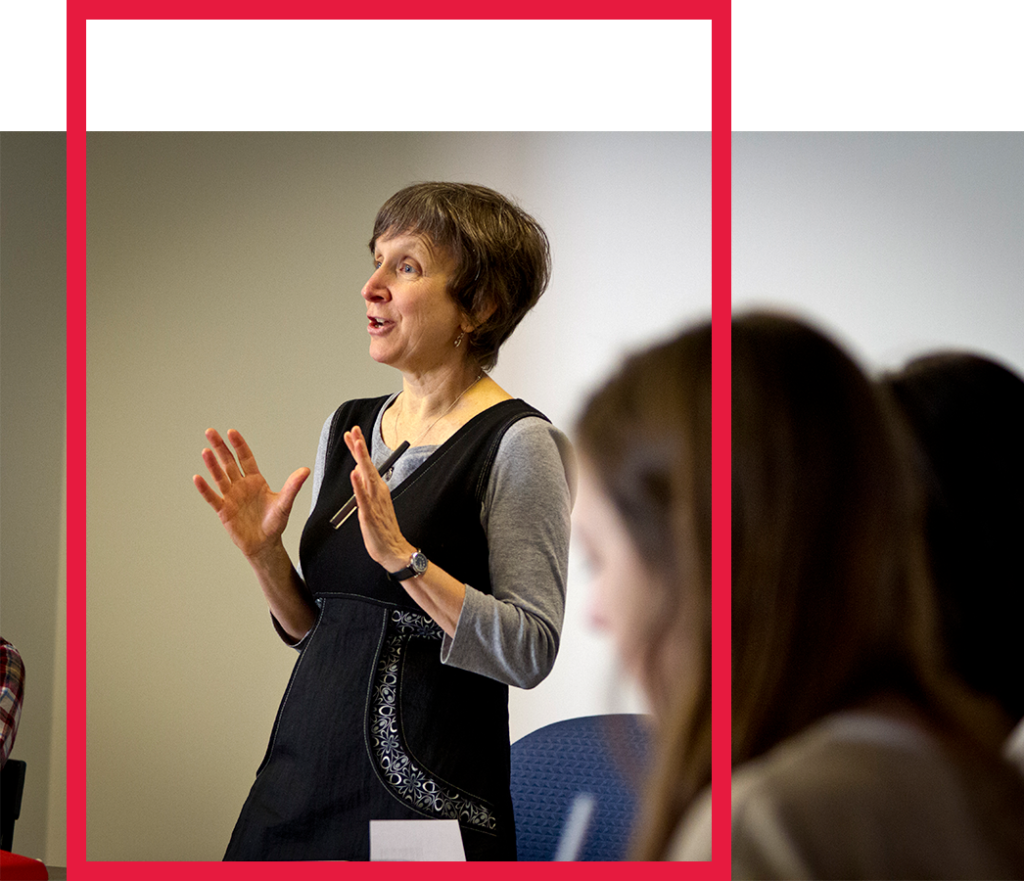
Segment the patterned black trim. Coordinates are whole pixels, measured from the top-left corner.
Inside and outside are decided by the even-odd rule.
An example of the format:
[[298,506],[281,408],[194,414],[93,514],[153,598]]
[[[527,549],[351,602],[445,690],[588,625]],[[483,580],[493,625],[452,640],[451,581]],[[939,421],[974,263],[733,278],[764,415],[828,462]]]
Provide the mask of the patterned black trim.
[[497,829],[496,816],[489,806],[448,784],[436,779],[410,756],[401,734],[399,690],[401,659],[406,644],[410,638],[423,638],[441,642],[444,632],[428,615],[395,609],[391,614],[388,629],[375,672],[370,711],[370,741],[378,773],[395,796],[421,812],[443,819],[457,819],[462,825],[493,832]]

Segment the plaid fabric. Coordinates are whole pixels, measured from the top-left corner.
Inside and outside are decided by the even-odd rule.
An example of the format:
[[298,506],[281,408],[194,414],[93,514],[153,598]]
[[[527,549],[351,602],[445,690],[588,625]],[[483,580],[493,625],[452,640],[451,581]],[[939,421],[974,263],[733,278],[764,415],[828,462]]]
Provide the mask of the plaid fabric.
[[0,636],[0,729],[2,729],[2,743],[0,743],[0,768],[5,764],[14,742],[20,718],[24,687],[24,667],[20,655],[14,646]]

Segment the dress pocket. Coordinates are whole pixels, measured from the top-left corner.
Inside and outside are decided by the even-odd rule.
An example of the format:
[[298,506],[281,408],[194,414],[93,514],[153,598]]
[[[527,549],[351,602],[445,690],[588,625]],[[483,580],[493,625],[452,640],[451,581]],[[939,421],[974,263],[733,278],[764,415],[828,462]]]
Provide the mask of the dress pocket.
[[[436,644],[438,656],[443,632],[427,615],[395,608],[389,616],[387,630],[376,665],[368,715],[368,744],[373,765],[384,784],[396,798],[427,817],[458,820],[462,826],[491,833],[498,827],[494,809],[483,800],[438,777],[413,755],[404,736],[402,716],[403,698],[403,670],[411,640],[428,640]],[[444,736],[442,723],[437,728],[438,736]]]

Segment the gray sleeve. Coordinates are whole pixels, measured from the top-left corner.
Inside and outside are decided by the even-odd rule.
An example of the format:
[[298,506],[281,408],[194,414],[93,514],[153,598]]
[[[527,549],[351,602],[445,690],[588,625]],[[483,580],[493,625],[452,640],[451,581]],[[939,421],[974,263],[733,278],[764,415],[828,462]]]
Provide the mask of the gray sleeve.
[[[312,499],[310,507],[310,516],[315,507],[321,485],[323,480],[326,457],[326,451],[334,414],[326,419],[322,429],[316,455],[312,477]],[[275,618],[271,615],[275,630],[285,643],[296,649],[302,649],[309,632],[297,642],[293,643]],[[300,577],[304,580],[300,559],[296,558],[293,564]],[[316,600],[318,607],[322,604],[321,600]]]
[[491,595],[468,586],[454,638],[444,637],[441,662],[523,688],[533,688],[547,676],[555,662],[564,612],[571,510],[575,492],[575,456],[566,435],[538,417],[525,417],[514,424],[504,436],[495,459],[480,517],[488,538]]
[[310,508],[310,516],[315,508],[324,475],[327,447],[334,413],[326,419],[322,428],[315,460],[312,478],[312,498]]

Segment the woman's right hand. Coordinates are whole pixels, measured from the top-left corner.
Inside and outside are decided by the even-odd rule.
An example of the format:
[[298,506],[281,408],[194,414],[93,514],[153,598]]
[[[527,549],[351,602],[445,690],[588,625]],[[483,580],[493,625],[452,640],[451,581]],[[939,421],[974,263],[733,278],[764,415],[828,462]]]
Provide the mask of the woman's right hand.
[[202,496],[217,514],[234,542],[246,557],[253,561],[279,546],[282,534],[287,524],[296,495],[310,473],[309,468],[300,468],[290,475],[280,492],[273,492],[259,470],[254,455],[238,431],[229,430],[227,436],[237,455],[238,460],[216,430],[211,428],[204,433],[212,448],[202,450],[202,458],[218,491],[214,490],[201,475],[194,475],[193,482]]

